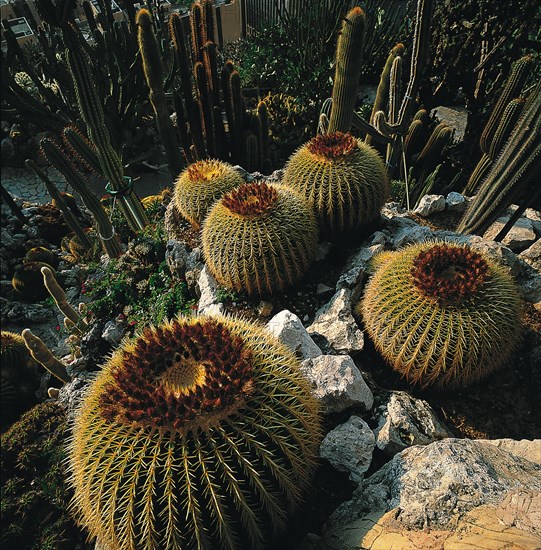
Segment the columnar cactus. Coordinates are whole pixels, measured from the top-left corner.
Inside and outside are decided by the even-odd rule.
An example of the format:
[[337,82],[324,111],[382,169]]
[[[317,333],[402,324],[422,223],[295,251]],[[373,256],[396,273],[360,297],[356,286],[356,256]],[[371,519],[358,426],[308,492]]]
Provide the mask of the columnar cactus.
[[76,415],[69,452],[70,480],[75,490],[74,507],[82,525],[108,549],[142,548],[255,550],[265,547],[271,534],[284,528],[288,513],[299,505],[314,470],[321,433],[319,412],[308,383],[301,375],[297,358],[263,328],[234,318],[218,317],[179,317],[156,328],[147,328],[132,341],[122,344],[104,366],[83,400]]
[[389,194],[388,178],[383,161],[375,149],[347,133],[335,132],[317,136],[296,151],[289,160],[285,168],[283,183],[297,191],[309,201],[316,211],[322,231],[331,235],[353,230],[376,220]]
[[208,159],[195,162],[190,165],[180,174],[175,183],[174,192],[174,198],[176,210],[193,225],[199,226],[202,222],[212,204],[227,192],[243,183],[243,178],[230,164],[212,159]]
[[364,43],[364,37],[366,22],[366,15],[360,7],[353,7],[343,20],[338,40],[336,56],[336,65],[332,99],[333,101],[331,110],[329,132],[339,131],[350,132],[354,108],[357,98],[357,92],[362,60],[362,51]]
[[357,314],[362,317],[366,329],[377,349],[391,366],[411,383],[426,387],[462,387],[479,380],[506,362],[516,348],[520,334],[520,300],[514,281],[505,269],[482,254],[472,250],[468,246],[441,242],[427,242],[409,246],[397,252],[385,252],[379,260],[376,256],[375,271],[365,290],[364,296],[355,309]]
[[225,287],[249,294],[271,294],[292,284],[304,274],[314,259],[317,248],[317,228],[314,214],[305,200],[287,186],[262,183],[244,183],[225,195],[213,206],[204,222],[202,234],[203,252],[208,268],[217,280]]

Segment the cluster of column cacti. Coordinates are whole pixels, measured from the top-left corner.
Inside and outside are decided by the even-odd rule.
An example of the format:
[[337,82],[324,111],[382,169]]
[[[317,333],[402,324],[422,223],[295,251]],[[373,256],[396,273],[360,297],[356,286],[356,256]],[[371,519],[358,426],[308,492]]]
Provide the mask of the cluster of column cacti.
[[515,128],[524,107],[524,99],[520,94],[527,78],[536,63],[530,54],[519,59],[513,64],[510,75],[492,111],[480,138],[479,143],[482,155],[463,191],[467,195],[473,195],[479,187],[497,158],[506,142]]
[[515,202],[519,202],[519,207],[508,222],[495,238],[501,240],[526,208],[541,196],[541,187],[537,181],[541,168],[541,81],[539,81],[526,100],[522,113],[478,190],[474,199],[469,205],[458,227],[458,231],[464,233],[481,232],[487,229],[506,208]]
[[[361,67],[363,38],[366,23],[363,11],[357,7],[352,9],[344,20],[338,42],[336,58],[336,69],[331,103],[325,104],[320,117],[320,129],[323,133],[336,131],[349,132],[352,128],[366,134],[365,142],[370,143],[387,144],[386,165],[391,178],[399,175],[400,166],[403,166],[404,177],[407,181],[408,172],[404,154],[404,141],[411,130],[412,116],[420,83],[422,70],[426,62],[429,42],[429,35],[433,0],[418,0],[409,79],[405,91],[401,94],[403,44],[398,44],[392,48],[382,72],[373,109],[369,123],[354,111]],[[421,191],[430,166],[434,169],[433,159],[437,159],[443,148],[449,141],[452,135],[450,129],[439,127],[433,134],[420,160],[425,166],[418,168],[417,186]]]
[[254,115],[248,111],[244,101],[239,73],[228,60],[219,71],[216,51],[213,4],[210,0],[197,1],[190,7],[190,52],[187,47],[187,37],[179,14],[173,12],[169,21],[169,29],[179,69],[179,84],[174,93],[178,132],[184,155],[188,163],[207,158],[216,158],[242,165],[248,170],[268,170],[270,163],[269,156],[268,117],[265,104],[260,102]]

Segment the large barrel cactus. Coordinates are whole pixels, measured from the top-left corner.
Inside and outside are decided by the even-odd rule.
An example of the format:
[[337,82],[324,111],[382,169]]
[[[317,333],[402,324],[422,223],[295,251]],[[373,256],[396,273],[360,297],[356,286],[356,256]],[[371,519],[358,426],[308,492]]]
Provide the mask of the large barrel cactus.
[[271,294],[292,284],[304,274],[314,259],[317,249],[317,228],[314,213],[304,199],[289,188],[282,185],[261,183],[244,183],[215,204],[205,220],[202,233],[203,253],[209,269],[216,279],[225,287],[252,294]]
[[334,132],[316,136],[296,151],[289,160],[285,168],[283,183],[297,191],[307,199],[314,208],[318,216],[321,230],[329,236],[340,234],[374,222],[379,217],[380,211],[389,195],[389,185],[386,169],[381,158],[375,149],[347,133]]
[[41,272],[41,267],[48,267],[55,273],[54,269],[47,263],[36,261],[26,261],[16,267],[12,279],[12,286],[18,294],[30,301],[38,301],[42,300],[48,296],[48,292],[44,284]]
[[208,210],[216,200],[235,187],[243,183],[244,179],[230,164],[215,159],[204,159],[190,165],[180,174],[175,183],[174,192],[174,200],[177,211],[193,225],[200,226]]
[[256,550],[265,547],[273,534],[286,526],[288,514],[300,504],[314,469],[321,435],[319,411],[307,381],[301,376],[297,357],[262,327],[229,317],[179,317],[156,328],[147,328],[133,340],[120,346],[105,365],[83,400],[76,416],[70,446],[70,478],[75,490],[74,507],[82,524],[107,549],[198,549]]
[[482,378],[507,361],[519,343],[521,302],[514,280],[505,269],[484,255],[464,245],[441,242],[427,242],[408,246],[400,251],[384,253],[375,259],[375,271],[365,290],[364,296],[356,309],[377,349],[394,369],[410,382],[425,387],[463,387]]

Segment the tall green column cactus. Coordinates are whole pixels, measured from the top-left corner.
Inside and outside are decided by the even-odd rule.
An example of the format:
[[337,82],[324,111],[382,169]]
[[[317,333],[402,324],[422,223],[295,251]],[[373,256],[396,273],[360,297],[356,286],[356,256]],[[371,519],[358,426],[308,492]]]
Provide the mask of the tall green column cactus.
[[321,437],[321,422],[318,407],[294,354],[262,327],[230,317],[179,317],[155,328],[145,328],[134,340],[121,344],[100,371],[77,410],[69,447],[70,482],[74,489],[73,508],[81,523],[98,543],[111,550],[131,548],[205,550],[260,550],[270,543],[274,534],[284,529],[290,513],[299,507],[314,471]]
[[[98,234],[104,250],[110,258],[118,258],[122,253],[122,248],[113,226],[108,216],[99,200],[89,188],[87,183],[81,175],[74,167],[56,143],[48,139],[43,139],[40,143],[41,148],[45,157],[66,179],[67,183],[80,195],[85,205],[91,212],[95,220],[97,226]],[[83,232],[84,237],[88,240],[88,236]],[[80,240],[82,235],[77,234]]]
[[362,52],[366,22],[366,15],[360,7],[354,7],[346,16],[343,22],[338,41],[336,57],[336,66],[329,129],[330,133],[337,131],[350,132],[356,99],[362,60]]
[[124,178],[124,171],[120,157],[111,145],[110,136],[105,123],[102,102],[98,95],[85,52],[80,45],[78,35],[69,25],[63,28],[64,40],[67,46],[66,55],[68,66],[72,75],[80,111],[85,122],[92,142],[96,149],[103,174],[108,179],[113,191],[120,194],[120,207],[126,219],[132,230],[136,231],[141,229],[148,224],[148,218],[135,192],[126,185]]
[[157,126],[166,155],[169,169],[174,179],[182,169],[182,157],[179,149],[177,135],[169,115],[169,111],[163,86],[164,80],[162,58],[153,29],[150,11],[142,9],[137,12],[138,40],[146,81],[150,91],[149,98],[155,113]]
[[[471,201],[458,227],[458,231],[464,233],[477,233],[485,231],[501,212],[521,196],[525,197],[523,204],[524,209],[529,201],[535,201],[541,194],[541,188],[535,180],[541,169],[541,79],[531,92],[526,101],[523,112],[504,146],[480,187],[473,201]],[[501,233],[497,238],[504,238]]]

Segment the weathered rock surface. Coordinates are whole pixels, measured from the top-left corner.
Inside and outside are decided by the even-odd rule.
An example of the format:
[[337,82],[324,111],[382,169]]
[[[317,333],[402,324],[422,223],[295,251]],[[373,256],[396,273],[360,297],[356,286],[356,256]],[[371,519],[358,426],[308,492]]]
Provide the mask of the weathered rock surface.
[[392,392],[386,405],[377,429],[375,430],[377,447],[387,454],[392,455],[414,445],[426,445],[438,440],[453,436],[452,432],[440,422],[430,405],[425,401],[411,397],[407,392]]
[[358,483],[362,480],[372,461],[372,455],[375,445],[374,433],[363,419],[354,415],[349,418],[347,422],[338,426],[327,434],[320,446],[320,456],[328,461],[339,471],[348,472],[351,480]]
[[[520,217],[505,236],[501,242],[515,252],[518,253],[526,249],[534,243],[537,238],[532,221],[525,217]],[[483,236],[486,240],[493,240],[503,228],[509,219],[508,215],[507,217],[499,217],[486,231]]]
[[322,354],[322,350],[318,347],[310,336],[299,318],[289,310],[282,310],[270,319],[266,326],[269,331],[273,334],[284,344],[296,354],[299,358],[303,360],[316,357]]
[[224,306],[218,301],[217,292],[219,286],[215,278],[211,274],[206,266],[201,271],[198,281],[198,285],[200,296],[198,304],[198,314],[220,314],[224,312]]
[[459,212],[464,212],[466,209],[468,204],[465,198],[462,194],[453,191],[448,194],[445,200],[446,202],[446,209],[450,211]]
[[352,291],[344,287],[334,295],[331,300],[316,312],[314,322],[306,329],[310,335],[319,337],[317,344],[321,339],[329,349],[339,354],[351,354],[362,350],[364,346],[364,336],[362,332],[358,327],[352,315]]
[[326,526],[324,536],[326,547],[342,550],[367,547],[360,544],[365,534],[367,515],[379,510],[379,516],[395,509],[394,519],[399,521],[399,530],[416,530],[427,529],[446,530],[453,529],[460,517],[477,507],[487,505],[497,506],[510,490],[541,491],[541,466],[511,454],[492,445],[465,439],[445,439],[426,446],[417,446],[405,449],[369,478],[364,480],[354,492],[352,500],[340,506],[331,516]]
[[523,260],[536,269],[541,271],[541,238],[536,241],[528,248],[519,254],[519,258]]
[[186,271],[186,266],[188,257],[191,251],[189,247],[185,243],[174,240],[169,240],[166,245],[165,259],[172,275],[180,279],[184,278]]
[[384,250],[385,235],[381,232],[376,232],[377,238],[381,241],[366,247],[362,247],[352,255],[348,259],[340,275],[336,284],[336,290],[349,289],[353,290],[352,297],[353,301],[358,298],[358,294],[357,287],[367,278],[370,262],[376,253]]
[[432,195],[424,195],[420,200],[418,206],[414,209],[414,213],[419,215],[423,217],[427,217],[432,215],[436,213],[442,212],[446,207],[446,198],[442,195]]
[[478,440],[479,442],[493,445],[516,456],[523,458],[537,464],[541,465],[541,439],[529,440],[524,439],[522,440],[515,440],[508,438],[498,439],[490,440],[486,439]]
[[301,363],[301,369],[303,373],[312,384],[315,397],[322,403],[325,414],[339,412],[353,406],[367,410],[371,409],[374,400],[373,395],[363,378],[361,373],[351,358],[344,355],[320,355],[312,359],[307,359]]

